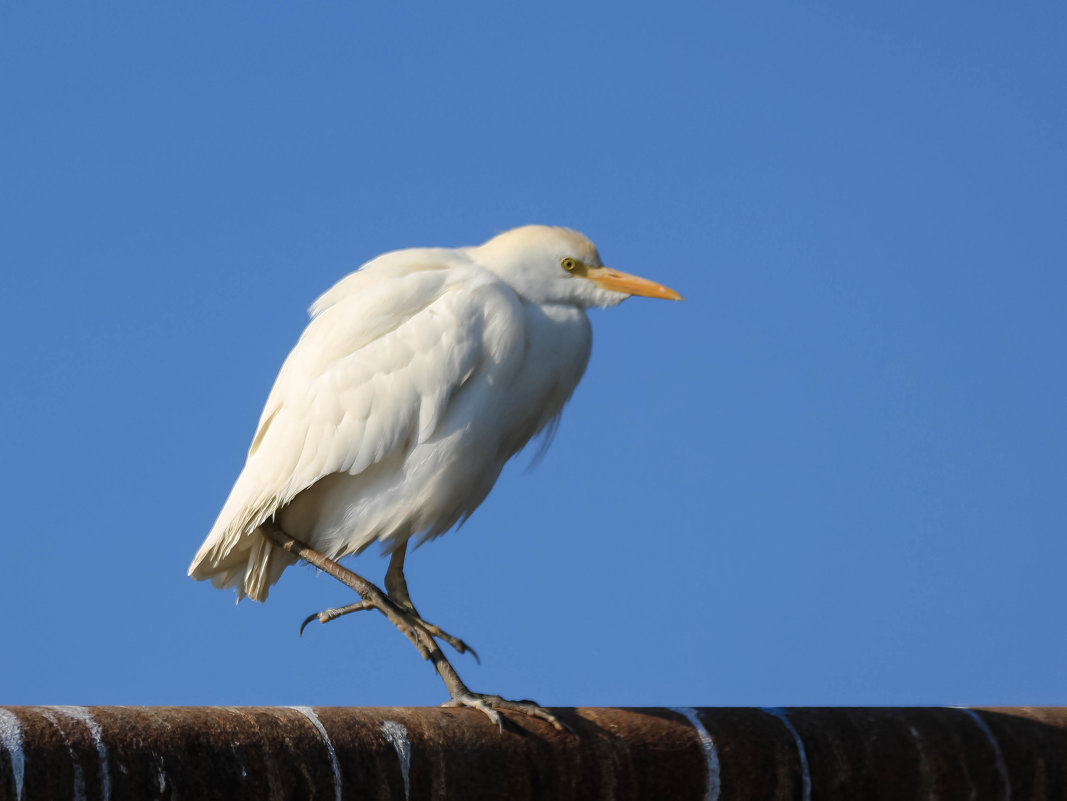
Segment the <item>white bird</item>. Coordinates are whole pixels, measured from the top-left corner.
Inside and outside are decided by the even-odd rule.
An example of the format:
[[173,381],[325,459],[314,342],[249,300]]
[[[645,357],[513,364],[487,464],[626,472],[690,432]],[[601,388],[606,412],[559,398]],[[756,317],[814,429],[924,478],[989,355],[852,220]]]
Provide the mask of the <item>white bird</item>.
[[[679,300],[679,294],[657,283],[605,268],[594,245],[583,235],[565,228],[526,226],[502,233],[479,247],[406,249],[380,255],[337,283],[312,305],[309,325],[283,365],[264,408],[243,469],[213,527],[190,566],[188,575],[261,602],[295,556],[268,536],[273,526],[331,560],[360,552],[376,541],[392,556],[385,583],[391,600],[416,616],[402,573],[408,539],[420,542],[439,536],[470,515],[488,494],[506,462],[534,436],[552,428],[586,368],[593,340],[586,309],[613,306],[633,295]],[[444,634],[428,624],[434,637]]]

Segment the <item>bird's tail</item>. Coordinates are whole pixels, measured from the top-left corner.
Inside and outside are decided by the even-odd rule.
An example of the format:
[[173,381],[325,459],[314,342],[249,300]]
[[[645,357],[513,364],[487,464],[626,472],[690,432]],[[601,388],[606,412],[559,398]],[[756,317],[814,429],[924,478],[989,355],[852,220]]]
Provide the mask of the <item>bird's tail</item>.
[[227,550],[218,547],[221,539],[210,535],[192,561],[188,573],[194,580],[210,580],[215,587],[222,589],[233,587],[237,590],[238,601],[245,597],[262,602],[267,598],[270,588],[280,577],[285,568],[297,561],[296,557],[272,544],[258,527],[241,537]]

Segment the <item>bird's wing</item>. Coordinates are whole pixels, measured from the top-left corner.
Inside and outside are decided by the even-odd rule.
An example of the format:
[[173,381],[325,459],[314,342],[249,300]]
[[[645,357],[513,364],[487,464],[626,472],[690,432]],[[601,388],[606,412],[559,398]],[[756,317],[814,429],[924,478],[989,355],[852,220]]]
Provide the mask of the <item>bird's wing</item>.
[[314,318],[284,364],[267,401],[244,468],[212,530],[189,568],[193,578],[211,578],[219,586],[238,585],[253,598],[249,548],[262,549],[261,538],[249,535],[302,491],[331,473],[358,474],[396,452],[430,436],[442,418],[451,397],[481,365],[494,361],[501,350],[522,353],[523,317],[520,300],[495,276],[471,265],[412,265],[402,269],[375,269],[374,262],[340,282],[312,308]]

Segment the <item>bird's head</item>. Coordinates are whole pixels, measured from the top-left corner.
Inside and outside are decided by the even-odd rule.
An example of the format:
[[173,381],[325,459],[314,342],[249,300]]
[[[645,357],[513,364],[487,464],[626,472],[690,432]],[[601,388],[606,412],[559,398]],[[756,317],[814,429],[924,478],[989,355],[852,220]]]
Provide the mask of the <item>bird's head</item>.
[[674,300],[682,299],[678,293],[658,283],[604,267],[593,243],[582,234],[566,228],[535,225],[528,225],[502,233],[480,246],[468,249],[471,258],[482,266],[500,276],[518,293],[530,302],[569,304],[585,308],[614,306],[633,295]]

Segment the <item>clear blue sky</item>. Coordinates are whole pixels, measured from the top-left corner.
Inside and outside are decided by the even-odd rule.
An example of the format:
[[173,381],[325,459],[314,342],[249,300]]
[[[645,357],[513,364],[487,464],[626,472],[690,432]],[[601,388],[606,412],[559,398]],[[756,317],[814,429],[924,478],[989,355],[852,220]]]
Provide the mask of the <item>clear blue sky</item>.
[[[306,567],[290,569],[265,605],[242,602],[184,574],[235,478],[275,372],[306,322],[305,307],[336,280],[381,251],[413,245],[467,245],[528,221],[572,226],[593,237],[609,265],[658,279],[687,295],[685,304],[636,300],[594,315],[594,358],[546,458],[532,470],[520,455],[467,526],[411,554],[407,577],[422,612],[480,649],[483,665],[459,656],[455,664],[472,688],[558,705],[1066,704],[1067,514],[1067,8],[1062,4],[906,3],[860,8],[853,3],[375,3],[2,3],[0,8],[0,307],[3,522],[0,601],[4,614],[0,703],[417,705],[443,702],[444,686],[381,616],[354,617],[296,635],[304,615],[351,599],[344,587]],[[368,551],[351,566],[379,582],[387,563]]]

